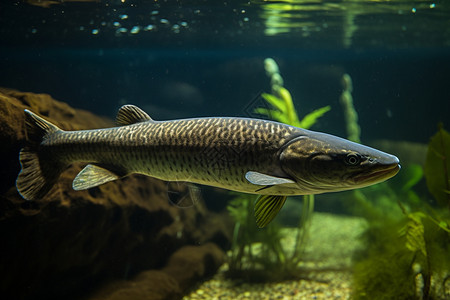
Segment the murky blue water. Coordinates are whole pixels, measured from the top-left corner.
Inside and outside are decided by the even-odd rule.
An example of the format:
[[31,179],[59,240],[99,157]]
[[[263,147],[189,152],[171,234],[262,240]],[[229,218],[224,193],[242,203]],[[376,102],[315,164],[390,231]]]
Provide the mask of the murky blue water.
[[301,114],[324,105],[332,104],[332,112],[318,124],[316,129],[341,135],[345,135],[338,98],[341,90],[340,77],[345,71],[353,77],[355,105],[362,123],[363,140],[384,138],[425,142],[434,131],[438,122],[448,122],[450,90],[448,72],[450,64],[450,5],[444,1],[270,1],[63,1],[34,1],[5,2],[0,12],[1,60],[0,85],[24,90],[47,93],[74,106],[112,117],[120,105],[130,102],[142,106],[156,119],[199,116],[245,116],[245,108],[260,92],[270,90],[263,68],[263,58],[272,56],[279,63],[281,72]]

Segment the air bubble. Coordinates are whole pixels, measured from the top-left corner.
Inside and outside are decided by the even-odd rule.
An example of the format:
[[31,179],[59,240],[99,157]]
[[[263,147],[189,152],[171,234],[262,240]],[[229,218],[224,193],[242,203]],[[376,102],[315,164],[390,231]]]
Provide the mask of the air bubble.
[[180,31],[180,26],[178,24],[174,24],[172,27],[172,29],[175,33],[179,33]]
[[140,26],[134,26],[130,31],[131,34],[135,34],[139,33],[140,29],[141,29]]

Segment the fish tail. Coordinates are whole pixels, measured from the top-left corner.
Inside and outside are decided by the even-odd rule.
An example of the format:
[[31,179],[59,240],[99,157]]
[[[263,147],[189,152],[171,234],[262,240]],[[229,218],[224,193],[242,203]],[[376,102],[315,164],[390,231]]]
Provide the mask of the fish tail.
[[21,166],[21,170],[16,181],[16,186],[19,193],[25,200],[35,200],[43,198],[54,185],[65,167],[65,165],[59,162],[43,151],[39,151],[41,142],[49,135],[61,130],[61,129],[28,110],[25,110],[28,141],[29,145],[21,149],[19,156]]

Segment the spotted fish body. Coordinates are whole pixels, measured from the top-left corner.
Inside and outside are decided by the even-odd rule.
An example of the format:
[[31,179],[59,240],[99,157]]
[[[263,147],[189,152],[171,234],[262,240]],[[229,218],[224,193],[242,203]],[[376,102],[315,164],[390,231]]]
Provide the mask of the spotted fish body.
[[[220,187],[236,191],[254,193],[261,187],[250,183],[244,176],[250,170],[266,173],[282,175],[278,158],[280,148],[297,133],[295,128],[277,123],[254,119],[204,118],[160,122],[149,121],[116,128],[70,132],[59,131],[53,134],[41,144],[43,152],[53,152],[52,156],[60,155],[60,160],[68,164],[78,161],[94,163],[109,167],[121,176],[131,173],[139,173],[169,181],[186,181]],[[287,194],[295,193],[287,190]]]
[[398,160],[395,156],[336,137],[265,120],[242,118],[202,118],[167,121],[154,121],[144,112],[135,106],[127,105],[119,110],[117,120],[121,127],[76,131],[64,131],[31,112],[26,111],[30,145],[21,150],[20,157],[22,168],[17,180],[17,190],[26,199],[33,200],[42,198],[57,180],[61,172],[70,164],[76,162],[90,163],[74,178],[73,187],[77,190],[87,189],[122,177],[132,173],[138,173],[169,181],[184,181],[208,185],[241,192],[267,195],[259,199],[255,213],[260,227],[267,225],[273,218],[284,203],[287,195],[311,194],[350,189],[369,185],[386,179],[394,175],[399,169]]

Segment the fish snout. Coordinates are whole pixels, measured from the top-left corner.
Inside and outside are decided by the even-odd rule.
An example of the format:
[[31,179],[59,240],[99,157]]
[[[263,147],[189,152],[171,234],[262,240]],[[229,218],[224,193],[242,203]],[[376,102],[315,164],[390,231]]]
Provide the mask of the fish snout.
[[354,178],[355,183],[362,186],[366,186],[378,183],[386,180],[394,176],[398,173],[401,168],[399,159],[395,155],[386,154],[376,160],[376,165],[370,169],[356,175]]
[[396,156],[389,154],[384,154],[384,155],[378,158],[378,163],[379,163],[383,165],[399,165],[400,161],[399,160]]
[[393,174],[389,177],[385,179],[387,179],[397,174],[401,168],[400,161],[396,156],[388,154],[381,163],[380,169],[381,169],[390,174]]

